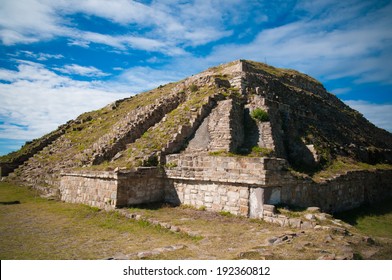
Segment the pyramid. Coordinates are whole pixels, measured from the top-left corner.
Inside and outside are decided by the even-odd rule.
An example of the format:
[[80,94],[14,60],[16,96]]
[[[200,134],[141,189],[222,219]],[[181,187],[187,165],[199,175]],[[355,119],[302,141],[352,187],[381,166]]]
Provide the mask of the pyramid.
[[236,215],[262,217],[270,214],[271,205],[284,204],[303,207],[316,206],[325,211],[334,212],[353,208],[365,203],[377,201],[392,196],[392,134],[373,125],[360,114],[326,91],[322,84],[313,78],[293,70],[276,68],[262,63],[244,60],[239,60],[208,69],[201,73],[113,103],[99,110],[86,113],[68,122],[49,134],[26,144],[21,150],[0,158],[2,177],[36,188],[47,194],[55,195],[68,202],[83,203],[107,209],[163,200],[177,205],[183,203],[213,211],[227,211]]

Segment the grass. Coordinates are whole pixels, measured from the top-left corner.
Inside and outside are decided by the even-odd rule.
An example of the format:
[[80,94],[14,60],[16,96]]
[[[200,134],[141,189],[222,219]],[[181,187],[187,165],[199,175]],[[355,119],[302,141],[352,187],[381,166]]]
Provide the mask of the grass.
[[261,122],[267,122],[269,121],[269,117],[268,113],[264,110],[260,108],[256,108],[252,111],[251,112],[251,116],[252,118]]
[[342,157],[340,156],[335,159],[323,170],[318,172],[313,175],[313,179],[316,181],[320,181],[326,178],[331,178],[337,175],[342,175],[349,171],[369,170],[369,171],[373,170],[384,169],[384,170],[388,169],[392,169],[392,165],[388,164],[377,164],[373,165],[361,162],[358,162],[352,159],[347,157]]
[[315,79],[305,74],[292,69],[278,68],[268,65],[267,64],[253,61],[246,60],[247,63],[251,65],[257,70],[261,70],[278,77],[289,77],[293,75],[302,77],[303,78],[312,82],[320,85],[321,83]]
[[384,238],[388,238],[392,239],[392,199],[390,199],[374,205],[365,205],[359,208],[352,210],[343,212],[336,215],[336,217],[356,227],[358,230],[367,235]]
[[[111,257],[117,253],[128,254],[181,243],[187,245],[194,243],[189,237],[173,233],[159,227],[153,226],[142,221],[132,221],[121,216],[116,212],[105,212],[93,207],[76,204],[69,204],[56,201],[48,201],[37,196],[35,192],[24,187],[19,187],[5,183],[0,183],[0,202],[20,201],[20,204],[6,205],[0,204],[0,259],[101,259]],[[187,257],[191,252],[183,250],[177,254],[175,258],[182,258],[182,251]]]
[[[141,215],[146,218],[150,218],[196,232],[201,238],[191,237],[182,233],[173,233],[162,227],[152,225],[145,221],[128,220],[116,212],[107,212],[88,206],[51,201],[38,197],[35,192],[24,187],[19,187],[1,182],[0,187],[0,202],[19,201],[20,204],[5,205],[0,203],[0,259],[99,259],[106,258],[119,254],[131,254],[177,244],[185,245],[183,249],[149,257],[146,259],[316,259],[326,251],[339,255],[345,247],[355,241],[361,243],[361,237],[347,235],[343,236],[327,231],[307,231],[284,228],[258,220],[252,220],[223,213],[216,213],[184,206],[174,207],[164,204],[145,205],[128,209],[129,212]],[[357,215],[366,219],[375,214],[378,224],[390,226],[386,231],[370,232],[382,236],[390,236],[390,229],[392,209],[389,202],[381,205],[381,209]],[[355,255],[366,258],[363,250],[378,250],[377,255],[371,258],[390,259],[391,244],[383,241],[373,245],[364,245],[355,249]],[[266,246],[266,240],[274,236],[282,236],[296,231],[296,236],[292,241],[275,246]],[[363,220],[355,218],[357,228]],[[367,227],[375,227],[370,222]]]
[[269,157],[273,155],[274,151],[273,149],[256,146],[253,146],[250,152],[249,151],[238,153],[229,152],[224,150],[221,150],[208,152],[208,155],[213,156],[235,157]]
[[273,155],[274,152],[275,151],[269,148],[266,148],[257,146],[253,146],[251,151],[250,156],[259,157],[268,157]]
[[233,217],[236,216],[231,213],[227,211],[221,211],[218,213],[222,216],[227,217]]
[[[392,199],[389,199],[374,205],[364,205],[356,209],[343,212],[336,215],[336,217],[352,225],[363,235],[371,236],[375,241],[376,246],[378,247],[378,251],[368,258],[373,259],[381,259],[392,260]],[[357,253],[359,259],[364,258],[361,253]],[[365,248],[368,244],[361,244],[359,247]]]

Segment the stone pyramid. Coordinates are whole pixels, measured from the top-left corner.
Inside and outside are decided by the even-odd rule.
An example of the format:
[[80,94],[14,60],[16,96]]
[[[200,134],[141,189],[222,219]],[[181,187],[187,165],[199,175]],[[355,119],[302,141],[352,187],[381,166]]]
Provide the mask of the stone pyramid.
[[360,114],[326,91],[322,84],[308,76],[293,70],[275,68],[259,62],[240,60],[212,68],[178,82],[161,86],[156,89],[117,101],[99,110],[83,114],[49,134],[26,144],[22,149],[0,158],[2,176],[29,185],[70,202],[84,203],[106,209],[156,201],[165,201],[177,204],[184,203],[214,211],[227,211],[237,215],[263,217],[269,205],[284,204],[307,207],[316,206],[331,212],[353,208],[365,202],[374,202],[391,195],[392,170],[392,135],[370,123]]

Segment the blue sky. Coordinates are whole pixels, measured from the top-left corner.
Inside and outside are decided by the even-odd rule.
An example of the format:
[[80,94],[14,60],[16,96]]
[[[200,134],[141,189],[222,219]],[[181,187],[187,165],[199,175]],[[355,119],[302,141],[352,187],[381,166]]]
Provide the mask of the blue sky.
[[18,148],[26,141],[37,138],[84,112],[100,108],[111,102],[199,72],[209,67],[241,58],[265,62],[273,66],[296,69],[320,80],[326,88],[378,126],[392,132],[392,1],[361,0],[279,1],[225,0],[199,1],[63,0],[0,0],[0,156]]

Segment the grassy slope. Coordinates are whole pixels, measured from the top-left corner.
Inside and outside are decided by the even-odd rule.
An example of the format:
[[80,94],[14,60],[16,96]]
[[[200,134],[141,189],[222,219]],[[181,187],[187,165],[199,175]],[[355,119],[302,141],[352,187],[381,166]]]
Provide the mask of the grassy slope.
[[370,171],[379,170],[392,170],[392,164],[375,164],[373,165],[361,162],[359,162],[347,157],[342,157],[338,156],[336,159],[332,160],[333,161],[322,170],[313,174],[312,178],[317,182],[319,182],[329,178],[344,174],[349,171],[355,171],[366,170]]
[[[92,144],[111,130],[117,121],[136,108],[148,105],[153,103],[160,97],[169,93],[172,88],[177,84],[172,83],[153,90],[139,94],[131,98],[126,99],[119,104],[115,110],[111,110],[108,106],[99,110],[88,112],[81,115],[74,122],[67,130],[60,141],[57,145],[62,145],[54,152],[45,149],[36,155],[36,160],[40,162],[43,166],[61,162],[66,159],[74,161],[76,166],[79,165],[78,160],[78,155],[87,148],[91,148]],[[0,162],[7,162],[16,157],[23,156],[29,152],[41,139],[41,138],[26,145],[18,151],[5,156],[0,157]],[[61,144],[66,143],[66,145]]]

